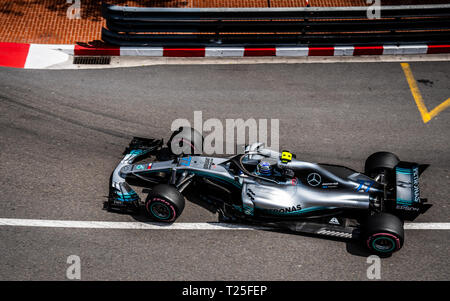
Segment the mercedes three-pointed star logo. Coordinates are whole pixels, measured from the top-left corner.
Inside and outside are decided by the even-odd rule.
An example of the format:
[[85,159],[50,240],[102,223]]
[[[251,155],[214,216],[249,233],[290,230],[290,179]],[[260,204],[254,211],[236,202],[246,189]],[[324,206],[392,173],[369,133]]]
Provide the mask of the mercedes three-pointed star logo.
[[317,173],[312,173],[307,176],[307,181],[310,186],[318,186],[321,182],[321,176]]

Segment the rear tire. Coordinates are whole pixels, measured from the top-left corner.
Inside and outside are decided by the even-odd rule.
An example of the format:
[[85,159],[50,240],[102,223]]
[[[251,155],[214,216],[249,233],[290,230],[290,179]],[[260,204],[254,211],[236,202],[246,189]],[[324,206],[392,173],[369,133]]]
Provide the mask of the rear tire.
[[388,213],[378,213],[368,217],[363,227],[363,235],[365,243],[368,249],[375,254],[384,256],[389,255],[401,249],[404,241],[404,233],[403,222],[397,217]]
[[146,199],[145,206],[147,214],[153,219],[159,222],[165,222],[170,223],[175,221],[181,214],[185,206],[185,200],[182,194],[174,187],[169,185],[164,184],[156,185],[148,195]]

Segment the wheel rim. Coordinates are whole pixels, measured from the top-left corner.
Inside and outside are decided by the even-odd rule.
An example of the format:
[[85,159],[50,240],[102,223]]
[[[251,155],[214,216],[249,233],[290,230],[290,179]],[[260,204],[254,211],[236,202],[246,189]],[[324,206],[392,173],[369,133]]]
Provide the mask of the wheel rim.
[[392,238],[384,236],[383,236],[375,238],[372,242],[372,246],[376,251],[383,252],[390,252],[394,250],[396,246],[395,242]]
[[155,202],[150,205],[150,210],[153,215],[157,218],[160,219],[165,220],[170,218],[171,214],[170,208],[166,205],[162,203],[158,202]]

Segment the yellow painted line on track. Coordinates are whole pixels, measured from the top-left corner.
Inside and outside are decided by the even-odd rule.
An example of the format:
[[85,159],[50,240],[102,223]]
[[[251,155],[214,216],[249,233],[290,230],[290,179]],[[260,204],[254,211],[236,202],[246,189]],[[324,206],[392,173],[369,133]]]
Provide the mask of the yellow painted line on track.
[[450,98],[440,104],[432,110],[428,111],[426,107],[416,81],[414,78],[410,65],[407,63],[401,63],[403,70],[416,104],[420,113],[424,123],[426,123],[436,116],[446,108],[450,107]]

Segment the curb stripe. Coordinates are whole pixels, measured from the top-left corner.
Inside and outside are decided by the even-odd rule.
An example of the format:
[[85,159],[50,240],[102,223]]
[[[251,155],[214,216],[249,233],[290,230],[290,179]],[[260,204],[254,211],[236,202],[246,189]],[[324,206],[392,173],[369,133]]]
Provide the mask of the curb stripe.
[[276,56],[276,48],[246,48],[245,47],[243,56]]
[[40,69],[66,61],[71,58],[62,55],[58,55],[58,51],[68,55],[83,56],[135,56],[158,57],[269,57],[267,56],[288,57],[321,56],[346,56],[379,55],[445,54],[450,53],[450,44],[440,45],[428,45],[424,44],[410,45],[387,45],[365,46],[342,46],[310,47],[306,46],[292,47],[285,46],[279,47],[196,47],[192,48],[188,47],[120,47],[112,46],[94,47],[79,45],[56,45],[38,44],[0,43],[0,66],[20,68],[31,68]]
[[446,53],[450,53],[450,45],[428,45],[428,49],[427,54],[431,54]]
[[418,54],[427,54],[428,46],[425,44],[421,45],[402,45],[398,46],[392,45],[384,45],[383,48],[384,48],[383,53],[385,55],[397,55]]
[[[239,224],[233,224],[213,222],[189,223],[175,223],[171,224],[150,222],[146,223],[142,222],[122,222],[100,221],[84,221],[62,220],[27,219],[4,218],[0,218],[0,226],[12,226],[35,227],[68,228],[102,229],[123,229],[146,230],[260,230],[275,229],[272,227],[254,226]],[[450,230],[450,223],[405,223],[404,228],[408,230]]]
[[9,67],[20,68],[24,68],[29,51],[30,44],[11,43],[0,43],[0,66]]
[[309,47],[309,51],[308,56],[334,56],[334,46],[332,47]]
[[355,46],[354,49],[354,56],[363,55],[382,55],[383,53],[383,46]]
[[121,47],[120,50],[120,56],[145,56],[158,57],[162,57],[163,55],[163,47],[134,47],[136,48],[128,47]]
[[334,49],[334,56],[353,56],[354,54],[354,46],[335,46]]
[[59,64],[65,62],[70,59],[69,55],[73,55],[73,51],[74,47],[66,47],[62,48],[57,45],[31,44],[29,50],[24,67],[28,69],[45,69],[51,66],[54,66]]
[[276,56],[285,57],[291,57],[308,56],[309,51],[309,47],[278,47],[280,48],[276,48]]
[[75,45],[74,51],[74,55],[78,55],[83,56],[81,55],[94,56],[120,56],[120,47],[109,46],[99,47],[87,47],[79,45]]
[[166,57],[204,57],[205,55],[205,48],[170,48],[164,47],[163,50],[163,56]]
[[244,56],[244,48],[242,47],[205,47],[205,57],[240,57]]

